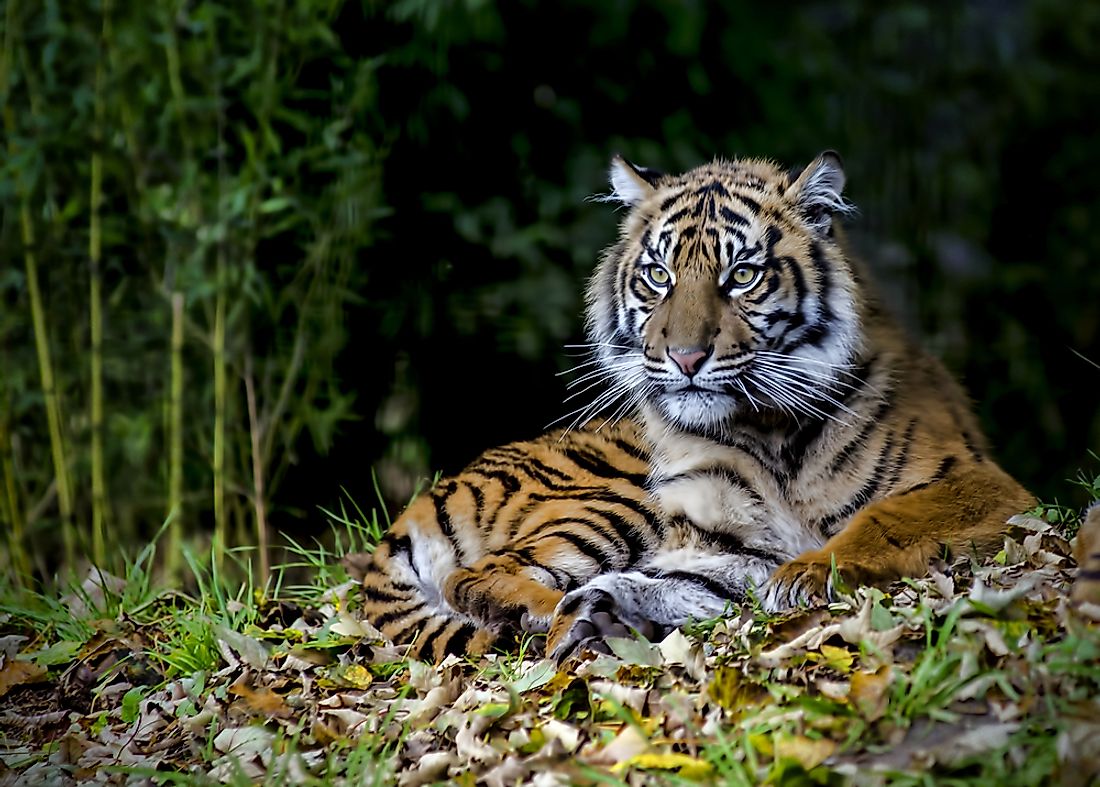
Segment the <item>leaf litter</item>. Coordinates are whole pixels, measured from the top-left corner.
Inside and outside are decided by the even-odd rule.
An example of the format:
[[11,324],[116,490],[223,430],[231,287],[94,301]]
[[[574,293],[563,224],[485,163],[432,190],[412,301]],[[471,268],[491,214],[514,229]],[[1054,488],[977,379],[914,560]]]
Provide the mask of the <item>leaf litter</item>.
[[[560,666],[540,657],[537,641],[518,643],[518,652],[468,660],[451,657],[436,666],[410,660],[355,615],[357,586],[334,587],[314,609],[268,601],[267,625],[208,625],[212,646],[208,668],[184,670],[163,658],[164,632],[126,617],[93,623],[85,640],[44,641],[9,613],[0,619],[0,785],[162,783],[241,783],[532,785],[685,783],[864,784],[912,783],[935,776],[973,783],[1091,784],[1100,780],[1100,608],[1067,601],[1075,572],[1071,544],[1043,519],[1018,517],[997,556],[981,563],[965,558],[885,590],[859,588],[823,607],[770,617],[747,608],[675,631],[659,643],[617,638],[607,642],[611,654],[585,654]],[[122,592],[121,580],[97,572],[82,593]]]

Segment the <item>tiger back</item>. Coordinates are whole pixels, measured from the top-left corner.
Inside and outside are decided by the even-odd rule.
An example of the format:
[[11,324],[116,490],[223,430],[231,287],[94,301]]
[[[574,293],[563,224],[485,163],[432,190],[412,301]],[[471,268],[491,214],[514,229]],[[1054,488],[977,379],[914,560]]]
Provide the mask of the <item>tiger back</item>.
[[520,631],[545,631],[562,595],[602,572],[626,568],[655,547],[662,536],[645,488],[649,450],[635,421],[624,419],[616,423],[592,422],[582,429],[553,431],[538,438],[487,450],[459,474],[442,480],[412,503],[395,522],[363,566],[363,617],[395,643],[408,645],[410,656],[437,660],[448,654],[479,654]]

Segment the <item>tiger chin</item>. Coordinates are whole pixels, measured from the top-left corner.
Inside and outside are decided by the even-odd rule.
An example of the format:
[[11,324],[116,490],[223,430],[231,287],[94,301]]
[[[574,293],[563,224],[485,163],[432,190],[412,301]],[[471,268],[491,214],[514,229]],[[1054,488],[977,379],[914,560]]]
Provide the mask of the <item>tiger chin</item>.
[[[906,575],[924,575],[930,560],[947,552],[988,551],[999,546],[1008,516],[1034,506],[1034,498],[994,462],[963,391],[937,361],[911,343],[878,305],[863,272],[846,251],[837,219],[853,210],[843,195],[845,176],[839,158],[829,151],[795,174],[764,160],[718,160],[679,175],[667,175],[613,159],[609,200],[627,207],[617,242],[605,252],[588,285],[586,327],[596,369],[609,385],[599,402],[622,401],[634,406],[631,451],[605,453],[607,464],[629,455],[636,484],[636,526],[647,533],[631,556],[602,541],[603,565],[564,576],[561,566],[577,564],[560,533],[528,563],[485,560],[510,548],[507,538],[490,543],[473,528],[458,529],[450,515],[449,547],[434,536],[413,536],[407,553],[441,556],[429,582],[406,574],[400,585],[419,588],[417,600],[399,602],[418,610],[430,596],[481,630],[502,631],[501,617],[482,601],[476,611],[445,591],[452,574],[482,564],[468,583],[506,586],[516,571],[552,593],[507,593],[510,618],[533,631],[548,628],[547,649],[555,659],[628,631],[656,632],[717,615],[753,596],[771,612],[828,597],[834,570],[849,583],[883,584]],[[513,487],[530,505],[518,519],[482,523],[482,532],[518,533],[524,517],[539,518],[548,499],[564,510],[582,511],[593,482],[552,477],[558,492],[538,491],[551,480],[526,470],[539,464],[522,449],[512,452]],[[397,522],[399,532],[436,532],[419,521],[432,515],[423,505],[414,526]],[[377,603],[375,618],[389,624],[400,605]],[[374,563],[375,576],[391,573],[385,542]],[[576,543],[594,539],[589,521],[572,533]],[[597,444],[603,439],[599,428],[569,432]],[[436,636],[429,651],[438,655],[448,647]],[[376,599],[398,598],[396,591],[383,591]],[[645,479],[637,480],[638,460],[644,463]]]

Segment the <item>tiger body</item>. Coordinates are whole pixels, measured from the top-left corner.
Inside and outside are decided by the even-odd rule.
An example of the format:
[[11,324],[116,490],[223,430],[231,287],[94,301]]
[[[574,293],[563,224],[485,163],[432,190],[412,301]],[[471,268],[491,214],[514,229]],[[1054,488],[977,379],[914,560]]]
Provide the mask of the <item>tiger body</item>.
[[[832,216],[850,209],[841,194],[845,177],[835,154],[823,154],[796,177],[763,160],[716,161],[677,176],[661,175],[616,158],[611,166],[612,199],[628,207],[618,238],[595,270],[587,292],[587,333],[608,392],[596,402],[623,401],[640,422],[636,463],[622,472],[641,520],[652,514],[639,550],[609,554],[601,567],[547,580],[570,557],[564,541],[549,542],[539,554],[543,572],[523,569],[544,591],[511,595],[506,614],[478,608],[476,618],[496,631],[501,617],[518,617],[529,630],[548,630],[548,650],[559,659],[594,640],[634,628],[670,627],[716,615],[754,592],[771,611],[828,595],[834,567],[850,583],[879,583],[926,572],[929,560],[945,551],[997,547],[1009,516],[1034,505],[1033,498],[992,460],[964,393],[937,361],[909,342],[871,296],[863,274],[846,254]],[[488,555],[512,549],[529,509],[518,503],[504,524],[485,522],[461,565],[486,576],[516,574],[517,567],[494,562]],[[458,563],[447,557],[432,568],[445,590]],[[405,526],[414,553],[421,524]],[[514,453],[516,479],[524,479],[524,458]],[[389,552],[383,548],[376,563],[382,572]],[[562,505],[584,507],[583,494]],[[432,511],[424,504],[416,516],[429,519]],[[456,597],[446,599],[456,608],[467,602]]]
[[648,470],[648,447],[636,422],[627,419],[615,424],[594,422],[579,430],[558,430],[531,441],[514,443],[486,451],[458,475],[444,480],[420,497],[395,521],[366,564],[363,576],[365,617],[392,641],[409,645],[412,656],[438,659],[449,653],[480,653],[520,629],[545,630],[563,593],[608,570],[623,570],[657,547],[664,535],[644,484]]

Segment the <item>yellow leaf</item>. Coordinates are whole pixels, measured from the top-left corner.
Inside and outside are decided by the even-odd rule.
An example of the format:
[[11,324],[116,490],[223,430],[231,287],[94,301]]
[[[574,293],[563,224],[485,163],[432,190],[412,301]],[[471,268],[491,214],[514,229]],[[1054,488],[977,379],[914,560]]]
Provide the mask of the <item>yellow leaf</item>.
[[831,739],[812,739],[798,735],[779,737],[775,742],[775,755],[777,760],[786,759],[794,760],[807,771],[819,765],[835,751],[836,745]]
[[751,746],[759,753],[767,757],[774,756],[774,749],[771,739],[766,735],[762,733],[749,733],[748,740]]
[[879,670],[873,673],[858,671],[852,674],[848,698],[850,703],[869,721],[874,721],[884,716],[888,703],[887,692],[891,682],[892,672],[889,665],[883,665]]
[[851,669],[854,658],[852,653],[845,648],[823,644],[819,649],[825,665],[834,670],[844,674],[848,673]]
[[712,774],[713,766],[709,763],[686,754],[668,752],[670,753],[641,753],[610,768],[614,773],[621,773],[631,768],[650,770],[673,771],[683,778],[698,780],[707,778]]
[[344,681],[355,688],[362,689],[368,688],[373,679],[371,673],[363,665],[353,664],[348,666],[341,671],[340,676]]

